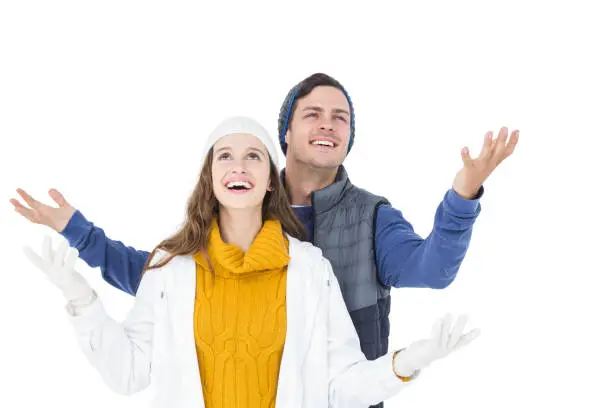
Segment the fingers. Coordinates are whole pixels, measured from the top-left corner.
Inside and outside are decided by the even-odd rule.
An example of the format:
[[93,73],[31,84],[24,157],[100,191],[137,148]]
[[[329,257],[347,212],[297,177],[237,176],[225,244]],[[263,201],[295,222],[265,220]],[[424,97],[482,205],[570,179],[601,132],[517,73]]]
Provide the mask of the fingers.
[[493,151],[493,158],[496,163],[500,163],[503,159],[506,148],[506,144],[508,137],[508,127],[502,127],[499,133],[496,141],[496,145]]
[[75,264],[78,257],[78,252],[74,247],[73,249],[72,247],[68,249],[68,255],[65,263],[65,267],[71,269],[73,269]]
[[49,189],[49,194],[54,201],[61,207],[70,207],[69,203],[66,201],[64,197],[58,190],[54,189]]
[[453,320],[451,314],[446,314],[445,316],[437,321],[432,334],[438,333],[435,339],[439,345],[440,349],[450,352],[462,347],[468,344],[480,335],[480,329],[475,329],[466,334],[463,334],[468,318],[465,314],[459,316],[455,325],[452,327]]
[[44,205],[33,198],[27,193],[23,190],[19,188],[19,189],[16,190],[17,192],[28,205],[32,208],[37,210],[42,208]]
[[502,162],[506,158],[512,154],[518,142],[519,131],[517,130],[512,132],[508,139],[508,127],[502,127],[499,132],[497,137],[492,140],[492,132],[487,132],[479,157],[482,160],[486,162],[493,161],[495,166]]
[[38,219],[36,215],[36,211],[28,208],[22,205],[19,201],[14,199],[10,199],[11,204],[13,204],[15,211],[22,215],[25,218],[34,223],[39,223]]
[[43,240],[42,251],[43,260],[48,264],[52,264],[54,259],[51,244],[51,240],[50,236],[46,235]]
[[467,315],[463,314],[464,315],[460,315],[454,327],[448,340],[448,349],[453,349],[457,343],[460,339],[464,329],[467,322]]
[[517,130],[513,131],[508,142],[508,129],[505,127],[503,127],[498,138],[494,152],[494,158],[497,164],[501,163],[503,160],[512,154],[518,142],[519,131]]
[[479,158],[483,159],[488,160],[492,154],[494,146],[495,146],[495,141],[493,141],[492,132],[488,131],[485,135],[483,145],[481,151],[479,155]]
[[473,160],[470,155],[468,147],[466,146],[461,150],[461,154],[462,160],[465,166],[469,166],[472,164],[472,160]]
[[513,152],[518,142],[519,134],[519,130],[514,130],[511,135],[507,146],[506,147],[503,158],[504,159],[511,155]]
[[438,318],[434,323],[432,327],[431,335],[431,339],[435,341],[436,345],[441,337],[441,333],[443,324],[443,318]]
[[462,336],[461,337],[455,346],[455,350],[456,350],[465,346],[478,337],[481,333],[479,329],[475,329]]
[[68,248],[68,244],[66,240],[65,239],[60,242],[60,243],[57,250],[54,255],[53,260],[53,264],[56,269],[62,267],[64,263],[66,252]]
[[439,344],[442,349],[446,349],[448,342],[448,338],[450,330],[452,323],[452,317],[450,314],[446,314],[443,319],[442,324],[441,332],[440,333]]
[[37,253],[36,254],[32,248],[25,246],[27,247],[23,247],[23,251],[25,255],[36,267],[45,272],[47,271],[47,265],[43,259]]

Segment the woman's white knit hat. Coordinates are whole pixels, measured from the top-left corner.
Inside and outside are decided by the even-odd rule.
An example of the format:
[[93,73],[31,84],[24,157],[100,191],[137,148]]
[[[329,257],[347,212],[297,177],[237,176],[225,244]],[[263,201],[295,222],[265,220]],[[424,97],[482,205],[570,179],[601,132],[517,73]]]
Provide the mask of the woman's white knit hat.
[[258,122],[251,118],[242,116],[234,116],[226,119],[222,122],[212,131],[207,140],[205,145],[204,152],[205,156],[209,152],[210,148],[221,138],[227,135],[241,133],[251,134],[259,139],[265,146],[272,161],[278,170],[279,166],[279,159],[276,146],[266,129]]

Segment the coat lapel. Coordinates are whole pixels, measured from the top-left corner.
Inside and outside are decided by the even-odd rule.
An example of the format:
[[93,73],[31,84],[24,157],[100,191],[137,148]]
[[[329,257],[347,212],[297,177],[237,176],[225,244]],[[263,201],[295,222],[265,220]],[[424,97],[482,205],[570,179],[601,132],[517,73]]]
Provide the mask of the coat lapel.
[[316,310],[320,300],[321,292],[320,288],[321,280],[315,278],[315,274],[310,269],[311,265],[309,260],[301,256],[303,250],[299,247],[300,243],[290,237],[290,247],[289,251],[291,258],[288,268],[286,297],[287,311],[287,332],[280,369],[276,403],[277,408],[295,407],[296,401],[302,401],[301,369],[308,350],[316,315]]
[[196,286],[196,262],[189,256],[183,256],[181,260],[181,265],[175,269],[176,273],[172,275],[173,285],[172,291],[174,311],[173,315],[176,320],[175,334],[177,332],[177,357],[180,367],[184,394],[182,398],[190,401],[185,406],[194,407],[204,407],[204,400],[194,334],[194,309]]

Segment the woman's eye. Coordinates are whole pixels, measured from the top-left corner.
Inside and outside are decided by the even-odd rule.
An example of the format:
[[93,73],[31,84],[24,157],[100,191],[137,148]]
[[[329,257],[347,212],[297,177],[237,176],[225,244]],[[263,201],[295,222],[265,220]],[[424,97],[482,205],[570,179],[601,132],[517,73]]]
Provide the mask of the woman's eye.
[[260,158],[260,156],[258,154],[254,153],[250,153],[248,156],[249,159],[259,160]]
[[229,153],[221,153],[223,154],[219,155],[218,159],[221,160],[226,160],[230,158],[230,157]]

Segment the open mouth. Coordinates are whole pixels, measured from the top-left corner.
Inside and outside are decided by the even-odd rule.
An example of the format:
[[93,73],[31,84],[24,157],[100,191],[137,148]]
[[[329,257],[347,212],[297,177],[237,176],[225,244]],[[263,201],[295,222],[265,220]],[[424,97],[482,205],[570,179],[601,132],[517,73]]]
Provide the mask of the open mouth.
[[253,188],[253,186],[250,182],[246,181],[230,181],[225,184],[225,186],[230,192],[239,194],[241,193],[245,193],[249,191]]
[[338,146],[333,142],[328,140],[313,140],[310,144],[322,149],[327,150],[334,148]]

